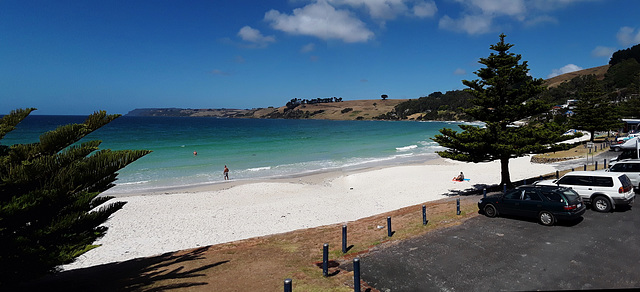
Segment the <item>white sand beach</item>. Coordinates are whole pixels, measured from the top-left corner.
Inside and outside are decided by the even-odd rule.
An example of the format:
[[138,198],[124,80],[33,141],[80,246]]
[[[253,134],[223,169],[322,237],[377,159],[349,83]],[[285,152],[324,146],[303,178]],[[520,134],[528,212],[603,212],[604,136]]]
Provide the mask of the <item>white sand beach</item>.
[[[440,158],[416,165],[406,165],[351,172],[333,172],[303,177],[255,182],[234,182],[167,193],[119,197],[111,201],[128,201],[123,209],[115,213],[107,222],[108,233],[96,243],[103,245],[80,256],[77,261],[62,268],[73,269],[161,254],[167,252],[223,243],[254,237],[331,224],[347,222],[397,209],[443,198],[445,194],[484,185],[500,183],[500,161],[484,163],[464,163]],[[531,164],[529,156],[510,160],[510,170],[512,182],[554,172],[553,165]],[[451,179],[462,171],[470,181],[456,183]]]

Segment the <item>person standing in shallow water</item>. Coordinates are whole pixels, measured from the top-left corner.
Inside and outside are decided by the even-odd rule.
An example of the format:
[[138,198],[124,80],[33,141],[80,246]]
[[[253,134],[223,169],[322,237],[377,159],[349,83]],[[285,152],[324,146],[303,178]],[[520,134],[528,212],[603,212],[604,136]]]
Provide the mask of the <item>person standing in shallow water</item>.
[[228,167],[225,164],[223,173],[224,177],[224,180],[229,180],[229,179],[228,175],[229,171]]

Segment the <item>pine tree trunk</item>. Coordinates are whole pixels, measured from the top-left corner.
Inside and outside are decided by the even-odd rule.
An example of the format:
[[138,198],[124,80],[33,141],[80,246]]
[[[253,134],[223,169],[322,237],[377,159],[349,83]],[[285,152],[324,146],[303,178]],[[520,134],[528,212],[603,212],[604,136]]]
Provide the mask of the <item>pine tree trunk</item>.
[[512,184],[510,179],[509,166],[509,157],[504,157],[500,159],[501,165],[501,185],[505,185],[506,184],[508,188],[512,188]]

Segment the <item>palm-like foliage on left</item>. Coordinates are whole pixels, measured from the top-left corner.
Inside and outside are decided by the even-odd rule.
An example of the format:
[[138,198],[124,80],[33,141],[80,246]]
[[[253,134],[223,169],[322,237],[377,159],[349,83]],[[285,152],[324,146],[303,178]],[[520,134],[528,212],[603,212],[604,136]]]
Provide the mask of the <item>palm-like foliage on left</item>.
[[[99,194],[112,187],[119,170],[150,152],[146,150],[98,150],[101,141],[78,142],[84,137],[115,119],[120,115],[108,115],[102,110],[89,116],[84,123],[61,126],[40,136],[39,142],[30,144],[0,145],[0,242],[0,286],[35,278],[55,270],[57,266],[71,262],[78,256],[95,247],[92,243],[105,234],[107,228],[101,225],[115,212],[123,207],[124,202],[103,204],[113,197],[98,197]],[[35,109],[18,109],[0,119],[0,140]]]

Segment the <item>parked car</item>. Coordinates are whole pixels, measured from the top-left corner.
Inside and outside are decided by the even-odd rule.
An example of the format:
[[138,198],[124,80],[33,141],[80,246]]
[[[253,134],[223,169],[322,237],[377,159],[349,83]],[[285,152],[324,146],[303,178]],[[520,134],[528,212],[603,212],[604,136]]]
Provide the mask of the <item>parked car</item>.
[[580,218],[585,213],[586,208],[581,198],[575,191],[570,188],[551,186],[545,186],[527,185],[510,190],[503,194],[490,196],[481,199],[478,203],[479,210],[489,217],[494,217],[500,215],[512,215],[526,217],[537,218],[541,224],[549,226],[554,224],[558,220],[574,220]]
[[611,163],[627,159],[631,159],[638,158],[638,153],[636,149],[630,149],[632,150],[626,149],[625,150],[621,150],[622,152],[616,157],[610,160]]
[[640,160],[636,159],[627,159],[618,161],[611,165],[606,171],[611,172],[620,173],[624,173],[630,180],[634,188],[640,188]]
[[627,140],[631,139],[632,137],[627,136],[625,137],[619,137],[610,143],[610,150],[612,150],[616,152],[621,151],[622,149],[620,146],[624,144]]
[[608,212],[615,209],[616,205],[630,205],[634,202],[635,195],[631,181],[625,174],[613,172],[595,171],[575,171],[566,174],[558,180],[546,180],[535,182],[534,185],[548,185],[555,186],[570,187],[579,194],[585,203],[590,204],[595,211],[602,212]]

